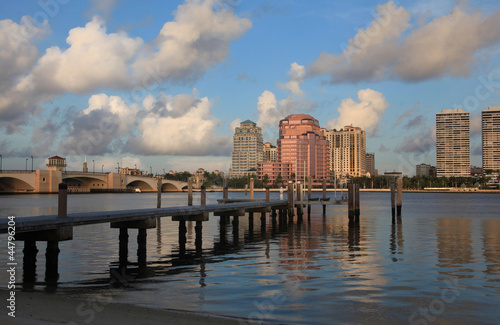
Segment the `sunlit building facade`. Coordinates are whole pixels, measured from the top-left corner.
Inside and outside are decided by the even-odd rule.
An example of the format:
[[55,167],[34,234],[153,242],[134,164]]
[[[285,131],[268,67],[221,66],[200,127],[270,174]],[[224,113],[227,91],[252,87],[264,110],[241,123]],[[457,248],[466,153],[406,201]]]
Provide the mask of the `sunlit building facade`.
[[263,160],[263,139],[261,127],[257,127],[256,123],[249,120],[247,120],[240,123],[240,126],[235,128],[235,133],[233,137],[232,168],[230,173],[230,177],[237,177],[255,173],[257,172],[257,163],[262,162]]
[[263,146],[264,154],[263,158],[263,162],[277,162],[277,148],[270,143],[269,142],[265,142]]
[[482,158],[483,170],[491,170],[496,171],[500,170],[500,106],[493,106],[486,110],[482,111]]
[[328,142],[323,135],[318,121],[311,116],[306,114],[294,114],[288,116],[279,122],[279,138],[277,141],[277,162],[259,164],[258,178],[261,179],[266,175],[273,181],[279,176],[285,181],[292,179],[303,181],[306,177],[318,181],[329,176],[328,151]]
[[[366,175],[366,132],[359,127],[352,126],[346,126],[342,129],[338,131],[334,129],[330,130],[323,129],[324,134],[329,143],[330,169],[337,178],[348,176],[352,176],[357,177]],[[374,168],[374,156],[373,158],[373,170]]]
[[464,112],[463,109],[443,109],[442,112],[436,114],[436,139],[437,177],[449,177],[453,176],[458,177],[470,177],[470,116],[469,112]]

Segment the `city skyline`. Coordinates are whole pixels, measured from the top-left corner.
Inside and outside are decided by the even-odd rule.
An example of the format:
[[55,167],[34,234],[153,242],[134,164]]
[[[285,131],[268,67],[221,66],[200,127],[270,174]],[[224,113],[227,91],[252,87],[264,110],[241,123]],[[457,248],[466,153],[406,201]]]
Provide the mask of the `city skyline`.
[[498,1],[360,1],[356,3],[307,2],[231,1],[173,1],[154,3],[45,0],[0,3],[0,152],[3,169],[23,169],[33,155],[35,169],[43,168],[49,156],[58,155],[68,158],[68,169],[80,170],[86,154],[89,169],[115,171],[118,164],[148,171],[208,169],[230,171],[233,129],[244,120],[254,120],[262,129],[263,141],[275,144],[278,121],[291,114],[310,114],[320,121],[320,126],[329,129],[353,124],[366,131],[366,150],[375,153],[379,173],[396,170],[412,176],[419,163],[436,164],[434,117],[440,110],[462,108],[470,113],[471,165],[481,166],[481,112],[500,103],[500,10]]

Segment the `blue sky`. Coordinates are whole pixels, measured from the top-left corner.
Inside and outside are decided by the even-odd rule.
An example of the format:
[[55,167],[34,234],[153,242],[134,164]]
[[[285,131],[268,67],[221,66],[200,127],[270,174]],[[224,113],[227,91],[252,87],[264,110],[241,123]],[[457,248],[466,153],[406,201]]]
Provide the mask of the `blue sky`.
[[276,142],[278,121],[291,113],[307,113],[318,119],[323,127],[336,128],[351,124],[367,130],[367,152],[374,152],[379,172],[398,170],[411,175],[419,163],[435,164],[434,126],[436,113],[445,108],[463,108],[471,113],[471,163],[480,167],[480,112],[489,106],[500,105],[500,3],[496,1],[287,1],[254,0],[126,1],[24,0],[0,3],[0,152],[4,169],[25,169],[27,158],[34,157],[34,168],[45,168],[46,158],[56,154],[68,158],[68,169],[81,170],[84,157],[97,170],[112,171],[118,164],[160,173],[164,170],[230,169],[233,126],[246,119],[254,120],[262,127],[265,141]]

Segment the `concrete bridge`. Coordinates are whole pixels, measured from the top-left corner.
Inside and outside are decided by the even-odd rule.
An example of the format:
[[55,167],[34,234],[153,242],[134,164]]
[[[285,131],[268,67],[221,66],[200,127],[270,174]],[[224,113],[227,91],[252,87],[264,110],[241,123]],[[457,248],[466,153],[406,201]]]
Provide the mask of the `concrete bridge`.
[[[0,172],[0,193],[58,193],[58,183],[64,182],[68,184],[70,192],[119,192],[134,191],[139,188],[141,192],[156,192],[158,179],[153,177],[145,176],[138,176],[114,173],[66,172],[68,171],[47,170],[25,171],[5,170]],[[181,191],[187,187],[187,182],[182,182],[162,179],[162,192]]]

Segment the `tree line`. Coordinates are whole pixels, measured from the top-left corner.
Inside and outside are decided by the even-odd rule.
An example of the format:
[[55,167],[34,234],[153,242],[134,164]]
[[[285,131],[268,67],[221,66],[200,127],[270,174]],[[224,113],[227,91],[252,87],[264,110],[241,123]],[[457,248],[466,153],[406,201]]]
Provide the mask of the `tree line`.
[[[491,178],[484,175],[473,177],[443,177],[421,176],[403,176],[403,188],[408,189],[421,190],[425,188],[438,188],[442,187],[471,188],[477,187],[486,189],[487,183]],[[286,185],[280,174],[274,182],[270,182],[268,175],[264,175],[263,180],[258,180],[255,174],[250,174],[245,176],[226,178],[226,185],[230,188],[243,189],[250,184],[250,178],[254,178],[254,188],[263,188],[267,186],[278,188]],[[347,176],[348,181],[360,184],[360,188],[373,189],[386,189],[390,188],[390,178],[385,176],[357,177]],[[222,187],[224,183],[223,175],[205,171],[203,175],[203,184],[208,188],[213,186]],[[164,178],[177,181],[187,182],[189,178],[193,176],[190,172],[185,171],[171,174],[165,174]],[[343,187],[342,182],[337,181],[337,188]],[[333,184],[334,180],[332,177],[329,181],[330,188]],[[296,176],[292,175],[292,181]]]

